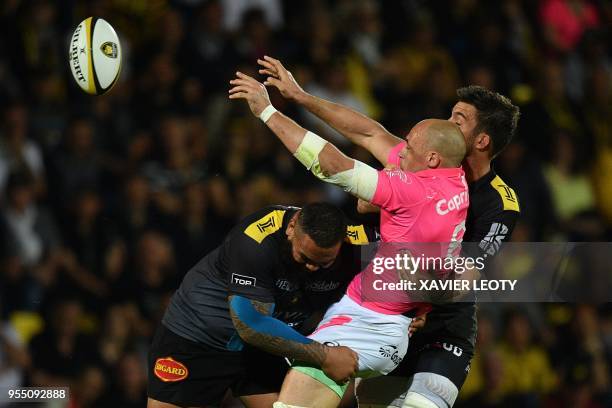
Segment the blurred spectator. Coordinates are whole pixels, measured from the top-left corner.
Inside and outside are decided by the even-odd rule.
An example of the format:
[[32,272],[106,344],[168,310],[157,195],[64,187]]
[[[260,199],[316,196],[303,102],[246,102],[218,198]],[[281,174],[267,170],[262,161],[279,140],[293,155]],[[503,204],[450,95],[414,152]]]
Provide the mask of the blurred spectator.
[[4,245],[11,245],[10,253],[17,255],[22,263],[28,267],[35,267],[45,262],[59,245],[59,235],[53,220],[43,207],[38,205],[35,200],[35,185],[28,173],[14,173],[9,176],[6,191],[7,202],[2,212],[2,219],[6,227],[7,235],[3,237]]
[[180,218],[178,223],[173,230],[172,236],[177,257],[178,269],[181,271],[187,271],[204,255],[216,247],[223,239],[222,235],[218,234],[219,227],[214,217],[210,217],[210,212],[208,206],[208,192],[205,184],[198,183],[190,185],[186,188]]
[[188,38],[189,46],[193,53],[190,59],[190,73],[200,79],[204,90],[207,94],[225,90],[225,85],[231,78],[231,74],[234,70],[236,58],[235,51],[229,37],[222,24],[223,12],[220,1],[205,1],[196,12],[195,20]]
[[60,244],[60,238],[56,225],[48,211],[34,201],[34,184],[28,174],[15,173],[10,175],[6,189],[6,204],[0,214],[0,222],[1,242],[3,257],[3,264],[0,291],[3,293],[5,312],[9,313],[18,310],[38,310],[46,292],[55,283],[57,271],[59,266]]
[[115,218],[118,222],[121,234],[131,249],[141,233],[150,228],[158,226],[160,218],[151,200],[150,188],[146,178],[138,174],[134,174],[127,177],[123,187],[122,204],[117,210]]
[[495,346],[496,342],[494,323],[490,317],[480,312],[478,319],[478,330],[476,342],[476,352],[469,369],[470,373],[461,391],[461,398],[457,403],[457,407],[489,407],[498,406],[501,402],[503,395],[502,386],[504,374],[500,355]]
[[505,321],[505,341],[499,346],[499,354],[502,362],[501,367],[503,373],[502,382],[500,386],[506,399],[510,400],[513,406],[538,407],[542,398],[557,386],[558,379],[551,367],[546,351],[534,341],[531,325],[526,315],[518,311],[510,311]]
[[127,353],[122,355],[117,365],[118,376],[111,389],[107,394],[106,398],[102,400],[100,407],[115,406],[129,408],[137,408],[145,406],[147,401],[146,386],[147,388],[147,380],[144,361],[139,356],[134,353]]
[[96,148],[93,124],[88,118],[78,117],[72,120],[67,130],[63,145],[59,146],[57,152],[54,156],[53,167],[52,187],[55,193],[51,197],[57,208],[61,210],[60,214],[65,215],[69,208],[67,197],[74,197],[79,190],[86,186],[95,188],[99,187],[103,169],[100,157],[100,153]]
[[43,68],[58,72],[64,65],[65,52],[61,48],[64,43],[61,38],[57,25],[57,18],[58,10],[55,3],[42,0],[34,0],[26,4],[28,20],[29,24],[25,24],[22,33],[22,45],[24,50],[25,64],[26,72],[30,72]]
[[108,261],[109,256],[122,245],[114,225],[102,216],[102,200],[94,189],[83,189],[74,195],[70,216],[71,223],[65,228],[65,242],[66,248],[63,254],[65,272],[70,276],[72,282],[64,282],[65,285],[74,285],[71,289],[72,295],[81,294],[88,307],[100,307],[99,302],[110,294],[110,289],[105,279],[116,272],[107,270],[113,267]]
[[598,12],[594,5],[588,0],[543,0],[540,7],[541,19],[543,26],[546,40],[553,50],[564,53],[574,49],[587,29],[593,28],[599,25],[599,17]]
[[48,323],[44,331],[33,338],[30,344],[30,350],[32,357],[32,366],[31,383],[39,386],[75,386],[78,378],[89,364],[98,360],[94,344],[91,338],[82,333],[79,327],[83,316],[81,304],[75,300],[64,298],[55,302],[50,312]]
[[[25,372],[29,367],[31,362],[29,354],[19,335],[12,325],[7,321],[0,317],[0,387],[4,389],[14,389],[23,385],[23,380]],[[9,404],[0,403],[0,407],[5,407]],[[0,316],[2,315],[0,310]]]
[[[521,215],[520,222],[524,223],[526,228],[525,232],[529,233],[524,241],[542,241],[556,224],[556,218],[553,210],[551,194],[543,172],[542,163],[538,158],[537,154],[520,142],[511,142],[494,164],[496,169],[514,188],[519,198],[521,207]],[[519,235],[518,227],[514,229],[513,238]]]
[[[311,83],[306,87],[306,91],[318,97],[348,106],[357,111],[366,113],[366,108],[362,102],[355,96],[349,87],[347,72],[346,61],[342,58],[335,58],[327,64],[321,71],[316,82]],[[333,141],[336,145],[343,146],[348,146],[350,142],[322,121],[311,114],[304,111],[306,126],[315,133],[323,135]]]
[[280,0],[220,0],[223,7],[224,23],[224,27],[231,31],[235,31],[244,20],[246,14],[255,9],[261,10],[260,12],[266,24],[273,28],[279,28],[283,21],[282,6]]
[[2,136],[0,140],[0,189],[4,190],[8,177],[11,172],[22,172],[29,173],[32,177],[34,182],[35,192],[37,196],[44,194],[46,189],[45,180],[45,170],[42,152],[37,143],[28,138],[28,118],[26,106],[20,103],[15,103],[10,105],[4,112],[4,118],[2,126]]
[[159,155],[159,160],[152,161],[144,166],[144,174],[150,182],[153,202],[161,213],[168,215],[177,215],[180,209],[180,191],[191,182],[202,180],[205,174],[205,170],[201,163],[195,162],[188,143],[188,135],[184,125],[177,116],[169,116],[161,120],[159,128],[159,135],[161,143]]
[[82,370],[71,389],[70,401],[72,407],[80,408],[96,406],[96,404],[104,394],[106,385],[106,381],[103,370],[100,367],[91,365]]
[[[611,56],[607,53],[605,38],[604,39],[605,32],[601,30],[586,33],[577,52],[570,55],[565,66],[565,81],[567,85],[568,95],[573,101],[584,102],[585,96],[588,96],[589,81],[597,70],[603,70],[605,75],[612,76],[612,63]],[[609,93],[609,89],[604,88],[598,92]]]
[[[177,61],[174,60],[171,55],[160,52],[156,52],[152,57],[147,56],[144,60],[147,64],[142,77],[138,78],[138,86],[133,96],[134,111],[136,115],[137,124],[143,127],[147,126],[150,122],[152,118],[156,118],[168,111],[172,111],[175,101],[178,100],[179,93],[179,89],[178,85],[181,72]],[[146,105],[139,103],[141,101],[147,101]]]
[[[134,260],[131,291],[128,298],[138,304],[140,313],[149,323],[157,323],[161,318],[161,314],[165,309],[166,302],[177,286],[177,273],[174,253],[170,242],[165,236],[157,232],[149,231],[144,233],[138,241]],[[180,271],[184,273],[188,271]]]
[[542,159],[550,159],[551,145],[555,143],[552,133],[555,129],[561,129],[572,133],[581,138],[585,137],[579,113],[575,105],[568,99],[566,87],[563,76],[563,68],[560,62],[555,60],[551,60],[541,65],[536,99],[523,107],[523,116],[521,120],[521,135],[525,143]]
[[610,399],[612,396],[610,392],[611,378],[611,367],[607,359],[609,358],[604,341],[596,308],[590,305],[581,305],[576,308],[572,321],[569,326],[569,334],[566,329],[562,335],[558,337],[558,343],[553,349],[560,374],[564,376],[567,383],[578,386],[590,395]]
[[595,208],[594,194],[592,189],[592,185],[584,169],[588,163],[585,154],[581,152],[581,145],[567,132],[560,131],[555,134],[556,143],[553,148],[553,161],[545,168],[544,173],[550,189],[555,212],[561,225],[568,235],[567,240],[572,241],[598,241],[603,237],[604,232],[601,227],[601,222],[594,212]]
[[597,200],[598,208],[611,227],[612,223],[612,187],[610,181],[612,174],[612,120],[612,85],[611,74],[600,66],[593,69],[590,80],[588,81],[587,102],[585,109],[588,126],[594,137],[595,151],[595,165],[593,171],[593,179]]
[[376,1],[370,0],[361,0],[359,1],[350,2],[346,5],[351,8],[346,18],[349,26],[352,47],[366,64],[368,67],[373,68],[377,66],[381,60],[382,56],[382,43],[383,28],[380,13],[380,6]]
[[99,352],[104,366],[106,370],[110,371],[114,370],[121,360],[126,352],[133,350],[141,346],[139,328],[133,324],[133,311],[130,305],[117,303],[109,307],[104,320],[98,344],[99,346]]

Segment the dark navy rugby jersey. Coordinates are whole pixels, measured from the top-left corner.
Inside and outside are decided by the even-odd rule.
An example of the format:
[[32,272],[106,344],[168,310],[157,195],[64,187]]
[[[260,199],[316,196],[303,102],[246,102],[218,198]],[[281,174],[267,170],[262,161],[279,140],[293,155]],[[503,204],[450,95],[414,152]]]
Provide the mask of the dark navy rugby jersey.
[[306,319],[315,313],[324,310],[342,296],[348,284],[361,268],[361,254],[360,245],[364,245],[376,239],[374,230],[364,225],[348,225],[346,239],[335,262],[328,268],[322,268],[315,272],[307,271],[304,266],[296,263],[291,256],[291,248],[285,232],[288,223],[299,207],[271,206],[256,212],[242,220],[230,231],[222,244],[199,261],[185,276],[182,283],[172,298],[162,321],[165,326],[178,335],[190,340],[201,343],[219,350],[239,350],[242,344],[237,335],[229,313],[228,295],[237,295],[267,303],[275,303],[274,316],[301,332]]
[[[519,201],[513,189],[506,185],[502,179],[492,170],[488,174],[469,184],[470,203],[463,242],[478,243],[464,247],[464,254],[471,257],[485,257],[485,262],[498,252],[503,242],[509,240],[518,219],[520,211]],[[461,302],[436,305],[428,315],[426,324],[423,329],[417,331],[411,339],[411,347],[416,347],[433,342],[446,341],[459,345],[469,350],[474,348],[476,331],[476,306],[474,302]]]

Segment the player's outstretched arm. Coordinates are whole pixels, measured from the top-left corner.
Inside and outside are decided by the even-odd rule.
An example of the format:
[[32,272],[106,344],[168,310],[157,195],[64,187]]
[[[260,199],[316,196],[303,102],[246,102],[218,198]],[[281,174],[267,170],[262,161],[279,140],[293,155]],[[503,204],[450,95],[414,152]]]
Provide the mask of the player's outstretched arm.
[[283,356],[320,367],[328,376],[336,381],[344,381],[353,376],[358,368],[358,359],[357,354],[347,347],[336,347],[332,348],[319,343],[302,335],[281,321],[267,314],[273,309],[273,304],[260,302],[242,296],[230,295],[229,300],[230,312],[234,326],[242,340],[249,344],[272,354]]
[[238,72],[237,78],[229,82],[233,86],[229,91],[229,99],[245,99],[254,115],[260,117],[287,148],[306,168],[323,181],[337,185],[358,197],[368,201],[372,199],[376,190],[378,179],[378,171],[363,163],[346,156],[332,144],[311,132],[307,131],[291,119],[276,110],[271,104],[265,86],[249,76]]
[[387,160],[390,150],[402,140],[389,132],[378,122],[348,107],[311,95],[302,89],[292,75],[279,60],[266,56],[262,59],[258,59],[258,63],[261,67],[259,73],[268,76],[263,85],[275,86],[284,97],[299,104],[318,117],[354,143],[363,147],[375,156],[383,165],[387,165]]

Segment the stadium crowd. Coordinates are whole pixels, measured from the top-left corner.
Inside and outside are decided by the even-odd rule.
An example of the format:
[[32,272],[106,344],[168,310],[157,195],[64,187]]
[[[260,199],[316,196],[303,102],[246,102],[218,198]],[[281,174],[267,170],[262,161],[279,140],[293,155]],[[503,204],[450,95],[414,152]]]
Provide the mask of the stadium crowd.
[[[0,388],[21,385],[70,385],[74,407],[143,407],[146,403],[146,353],[152,331],[186,270],[219,243],[236,220],[270,203],[299,205],[322,199],[339,205],[355,218],[355,201],[339,189],[324,186],[305,173],[243,104],[232,104],[227,100],[228,81],[238,69],[256,76],[256,58],[267,55],[281,59],[310,93],[350,106],[382,122],[391,132],[402,135],[421,118],[448,118],[458,86],[477,83],[509,96],[523,111],[515,140],[495,162],[495,169],[520,197],[522,212],[512,241],[612,241],[612,2],[600,0],[475,0],[399,1],[351,0],[326,1],[234,0],[7,0],[0,3],[0,349]],[[542,304],[482,304],[479,320],[478,351],[457,407],[612,407],[612,307],[608,305]],[[113,23],[122,41],[124,61],[120,80],[108,95],[95,97],[84,94],[71,78],[67,56],[69,37],[77,23],[91,14]],[[319,121],[271,92],[274,106],[300,119],[307,127],[334,140],[353,156],[372,163],[367,153],[353,147]]]

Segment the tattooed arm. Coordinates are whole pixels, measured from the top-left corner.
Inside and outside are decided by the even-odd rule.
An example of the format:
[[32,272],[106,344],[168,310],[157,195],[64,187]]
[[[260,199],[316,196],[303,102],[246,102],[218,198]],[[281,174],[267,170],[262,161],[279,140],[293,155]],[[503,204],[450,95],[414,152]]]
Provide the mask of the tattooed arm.
[[354,375],[357,370],[357,356],[352,350],[346,347],[328,347],[302,335],[279,320],[269,315],[272,311],[274,304],[260,302],[237,295],[229,295],[230,312],[234,326],[242,340],[249,344],[272,354],[283,356],[320,367],[329,377],[336,381],[343,381]]

